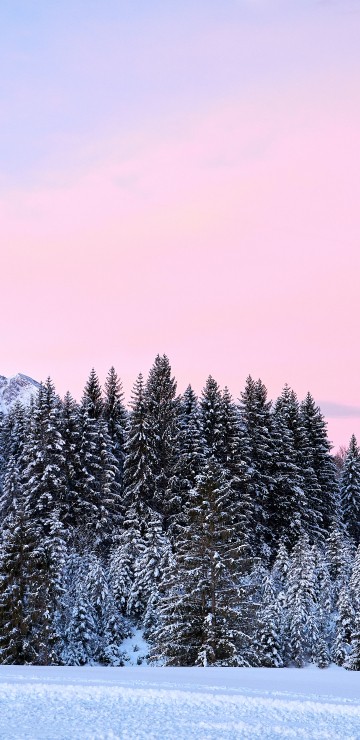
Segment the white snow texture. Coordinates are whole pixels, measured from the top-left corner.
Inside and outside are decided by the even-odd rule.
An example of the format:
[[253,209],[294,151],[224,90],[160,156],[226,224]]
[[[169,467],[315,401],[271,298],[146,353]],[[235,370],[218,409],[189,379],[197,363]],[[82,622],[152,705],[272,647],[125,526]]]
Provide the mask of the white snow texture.
[[237,668],[157,668],[142,666],[137,668],[0,666],[0,738],[55,740],[106,739],[151,740],[176,738],[180,740],[212,740],[242,738],[305,738],[309,740],[324,738],[348,740],[360,737],[360,674],[333,667],[322,671],[316,668],[297,669]]

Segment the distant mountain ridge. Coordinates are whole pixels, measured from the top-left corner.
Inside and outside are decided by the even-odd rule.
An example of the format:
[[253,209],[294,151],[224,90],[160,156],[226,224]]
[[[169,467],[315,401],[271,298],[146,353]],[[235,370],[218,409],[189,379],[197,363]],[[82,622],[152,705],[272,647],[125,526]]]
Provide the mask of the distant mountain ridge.
[[26,375],[19,372],[17,375],[9,378],[0,375],[0,412],[7,414],[14,404],[18,401],[25,405],[29,404],[32,398],[37,392],[40,386],[38,382]]

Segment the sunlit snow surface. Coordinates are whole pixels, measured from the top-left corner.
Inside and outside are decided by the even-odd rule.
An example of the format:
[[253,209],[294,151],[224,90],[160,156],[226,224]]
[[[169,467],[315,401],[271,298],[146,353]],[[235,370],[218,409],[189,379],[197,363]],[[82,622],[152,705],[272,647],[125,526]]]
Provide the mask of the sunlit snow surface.
[[142,666],[121,668],[29,667],[0,666],[0,738],[82,739],[87,738],[167,739],[278,738],[343,738],[360,738],[360,673],[331,668],[323,671],[314,668],[304,669],[151,668]]

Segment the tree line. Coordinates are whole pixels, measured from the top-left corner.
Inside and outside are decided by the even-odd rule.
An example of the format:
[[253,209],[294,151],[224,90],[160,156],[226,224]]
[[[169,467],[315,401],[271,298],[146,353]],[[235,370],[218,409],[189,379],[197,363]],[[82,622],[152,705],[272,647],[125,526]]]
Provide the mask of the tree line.
[[149,661],[170,665],[228,665],[301,666],[310,661],[324,668],[332,661],[349,668],[360,669],[360,451],[353,435],[340,471],[331,452],[325,421],[310,392],[301,403],[287,385],[275,403],[270,402],[263,382],[249,377],[237,403],[210,375],[199,399],[190,386],[179,396],[167,356],[157,356],[146,381],[140,374],[135,382],[129,411],[125,405],[121,382],[112,367],[102,390],[95,370],[91,371],[79,404],[67,393],[62,401],[49,378],[27,409],[18,403],[0,421],[0,663],[79,665],[95,662],[121,666],[127,661],[121,643],[136,628],[142,628],[149,643]]

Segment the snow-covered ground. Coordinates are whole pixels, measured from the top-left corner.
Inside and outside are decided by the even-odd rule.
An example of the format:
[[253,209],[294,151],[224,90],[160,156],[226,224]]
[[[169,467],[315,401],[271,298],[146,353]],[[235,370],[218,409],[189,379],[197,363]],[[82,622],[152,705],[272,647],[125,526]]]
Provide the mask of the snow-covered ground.
[[303,669],[155,668],[146,666],[118,668],[34,667],[0,666],[0,738],[57,739],[75,740],[88,738],[105,739],[125,738],[132,740],[139,738],[169,740],[173,738],[202,740],[240,738],[334,738],[339,739],[360,738],[360,674],[333,667],[323,671],[313,668]]

